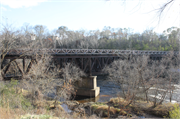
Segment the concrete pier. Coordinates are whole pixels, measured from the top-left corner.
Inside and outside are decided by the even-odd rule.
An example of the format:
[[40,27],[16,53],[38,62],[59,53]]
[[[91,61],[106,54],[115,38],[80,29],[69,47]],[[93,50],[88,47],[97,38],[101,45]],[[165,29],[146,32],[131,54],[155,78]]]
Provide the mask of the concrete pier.
[[77,85],[78,86],[76,94],[78,96],[82,96],[93,97],[97,97],[99,95],[100,91],[100,87],[97,87],[97,79],[96,81],[97,76],[91,76],[89,77],[83,77],[82,81],[77,82],[76,86]]

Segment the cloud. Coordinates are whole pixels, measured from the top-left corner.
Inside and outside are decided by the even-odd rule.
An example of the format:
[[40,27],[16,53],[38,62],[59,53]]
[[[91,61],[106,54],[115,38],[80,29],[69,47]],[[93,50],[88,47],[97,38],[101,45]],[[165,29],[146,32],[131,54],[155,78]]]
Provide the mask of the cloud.
[[0,3],[2,3],[2,5],[6,5],[12,8],[18,8],[25,7],[29,7],[38,5],[38,3],[45,2],[49,0],[0,0]]
[[0,8],[4,11],[6,11],[8,10],[4,7],[2,7]]

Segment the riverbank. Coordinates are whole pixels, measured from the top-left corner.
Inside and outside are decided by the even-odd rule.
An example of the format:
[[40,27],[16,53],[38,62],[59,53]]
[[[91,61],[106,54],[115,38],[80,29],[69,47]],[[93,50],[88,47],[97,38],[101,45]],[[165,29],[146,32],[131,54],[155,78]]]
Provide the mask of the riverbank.
[[[120,91],[113,82],[108,82],[108,85],[101,81],[101,93],[98,97],[94,98],[89,98],[81,100],[61,101],[56,101],[52,98],[39,95],[38,94],[36,100],[30,100],[28,99],[33,98],[31,93],[27,90],[16,88],[16,90],[12,87],[7,90],[6,87],[2,93],[7,95],[0,101],[1,105],[0,114],[0,118],[15,118],[19,119],[20,118],[24,119],[33,118],[45,118],[50,119],[65,118],[63,119],[70,118],[125,118],[156,118],[171,117],[170,113],[174,114],[179,114],[179,104],[169,103],[163,103],[154,107],[153,102],[148,102],[140,100],[136,100],[135,102],[130,103],[130,101],[126,100],[119,96],[117,98],[116,93]],[[14,103],[19,103],[16,107]],[[175,107],[178,105],[178,108]],[[5,99],[6,96],[6,101]],[[179,115],[174,115],[177,116]]]
[[[147,102],[139,100],[134,103],[129,104],[129,101],[125,100],[121,97],[117,97],[113,98],[109,98],[111,99],[109,101],[101,102],[88,102],[68,101],[61,102],[57,101],[48,99],[38,100],[33,103],[33,108],[26,110],[28,109],[24,109],[17,107],[12,109],[8,104],[0,109],[0,118],[4,118],[8,119],[9,118],[24,119],[35,118],[44,119],[44,118],[48,119],[52,119],[65,118],[63,119],[72,118],[88,118],[92,119],[101,118],[161,118],[166,117],[166,118],[170,117],[170,111],[171,113],[174,108],[175,104],[171,103],[164,103],[155,107],[153,107],[153,103],[151,102]],[[23,96],[27,96],[29,92],[24,90],[23,92]],[[178,103],[178,107],[180,106]]]
[[[81,115],[85,114],[86,115],[90,116],[95,114],[97,116],[101,118],[107,117],[110,118],[118,118],[122,117],[131,118],[162,118],[166,117],[166,118],[170,117],[169,112],[171,112],[174,108],[175,104],[169,103],[165,103],[156,107],[154,107],[152,102],[138,101],[129,105],[127,105],[129,102],[120,97],[115,97],[117,98],[112,98],[107,102],[90,102],[80,103],[76,101],[71,101],[66,103],[68,106],[70,110],[72,110],[71,114],[75,112],[80,114]],[[178,105],[179,107],[179,104]]]

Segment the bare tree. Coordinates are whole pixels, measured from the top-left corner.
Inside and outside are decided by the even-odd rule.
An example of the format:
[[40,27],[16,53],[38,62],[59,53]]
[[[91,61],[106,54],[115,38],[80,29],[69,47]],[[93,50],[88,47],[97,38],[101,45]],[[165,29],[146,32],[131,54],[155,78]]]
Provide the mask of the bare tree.
[[157,11],[157,14],[159,18],[159,21],[157,22],[160,22],[162,15],[166,9],[170,9],[170,8],[176,0],[168,0],[158,8],[154,10]]
[[66,99],[68,99],[72,96],[70,95],[75,95],[75,87],[73,86],[75,81],[80,80],[81,80],[81,76],[85,74],[80,70],[80,69],[75,66],[71,64],[66,64],[65,63],[64,68],[60,69],[60,67],[55,65],[54,64],[52,57],[43,52],[34,57],[34,61],[32,66],[29,72],[23,76],[23,79],[20,84],[21,84],[22,88],[24,88],[31,92],[31,97],[33,105],[34,104],[36,104],[36,101],[42,101],[42,100],[44,96],[48,96],[50,94],[54,94],[55,104],[54,106],[56,107],[57,101],[58,100],[61,98]]
[[26,48],[30,46],[30,44],[27,44],[27,41],[23,39],[25,39],[25,38],[23,34],[22,35],[21,31],[17,30],[12,30],[15,28],[12,28],[12,25],[4,25],[2,30],[0,32],[0,49],[1,61],[0,59],[1,70],[0,72],[2,77],[1,78],[5,77],[4,76],[4,72],[3,72],[4,70],[7,66],[8,65],[15,60],[10,61],[8,64],[4,65],[6,64],[3,64],[3,62],[5,57],[10,50],[21,48],[25,48],[26,46]]
[[62,74],[63,80],[64,78],[63,86],[61,86],[61,90],[60,90],[56,93],[60,94],[60,98],[62,96],[66,99],[72,98],[71,97],[73,94],[75,97],[76,93],[76,90],[74,89],[78,88],[74,86],[76,85],[74,85],[76,81],[82,81],[82,76],[85,76],[85,74],[81,69],[76,66],[72,64],[68,63],[69,64],[64,64],[64,68],[62,68]]
[[[175,60],[175,56],[172,52],[171,54],[161,59],[154,61],[149,59],[148,56],[133,56],[129,58],[123,60],[119,60],[115,61],[111,64],[110,65],[105,67],[103,70],[109,74],[109,78],[117,84],[119,84],[119,85],[122,90],[122,96],[126,99],[130,99],[130,100],[129,104],[133,102],[133,100],[140,97],[144,99],[148,102],[150,98],[154,102],[154,106],[158,106],[157,105],[162,103],[166,97],[169,92],[170,92],[170,99],[171,101],[173,90],[176,90],[175,89],[174,85],[179,83],[179,77],[178,72],[172,72],[172,68],[176,70],[178,69],[179,65],[179,60]],[[173,63],[176,62],[176,64]]]

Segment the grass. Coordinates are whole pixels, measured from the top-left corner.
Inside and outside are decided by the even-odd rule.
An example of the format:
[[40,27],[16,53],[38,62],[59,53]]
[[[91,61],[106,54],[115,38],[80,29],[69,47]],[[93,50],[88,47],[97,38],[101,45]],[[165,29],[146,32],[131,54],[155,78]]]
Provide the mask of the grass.
[[[0,107],[0,119],[4,119],[15,118],[16,114],[17,114],[17,112],[19,115],[20,111],[19,112],[16,111],[18,110],[13,110],[5,108]],[[22,113],[23,112],[21,112],[21,113]]]
[[98,105],[98,106],[102,105],[106,105],[106,103],[102,102],[95,102],[94,104]]
[[[132,104],[125,108],[122,108],[122,105],[124,105],[128,102],[122,98],[118,98],[120,97],[116,98],[111,98],[109,102],[96,102],[91,105],[91,109],[92,113],[97,114],[95,115],[99,116],[94,118],[103,117],[117,118],[120,115],[129,116],[129,117],[133,116],[129,113],[131,112],[135,112],[140,115],[145,112],[147,113],[161,117],[168,117],[175,118],[179,118],[179,110],[180,110],[178,106],[171,103],[167,103],[160,105],[156,106],[158,107],[153,108],[153,103],[149,102],[148,104],[146,101],[138,101],[134,104]],[[58,104],[56,108],[54,108],[54,101],[50,101],[45,100],[41,101],[37,101],[36,103],[37,103],[36,107],[42,107],[40,108],[35,108],[31,110],[23,110],[20,108],[6,108],[0,107],[0,118],[7,118],[5,119],[11,118],[15,118],[28,119],[32,118],[47,119],[49,118],[54,119],[59,117],[62,118],[80,118],[80,116],[78,113],[74,113],[71,115],[70,115],[63,111],[63,109],[60,104],[62,103],[60,102],[58,102]],[[85,115],[84,114],[83,118],[90,118]]]
[[[1,94],[0,101],[0,118],[6,118],[4,119],[13,118],[23,118],[21,119],[37,118],[41,119],[56,118],[60,117],[61,118],[79,118],[83,117],[79,114],[74,112],[72,115],[67,114],[63,109],[61,106],[61,102],[57,101],[56,108],[54,104],[56,102],[53,100],[48,100],[41,98],[42,99],[33,100],[33,103],[30,101],[28,99],[31,94],[29,91],[17,88],[12,87],[17,84],[13,80],[12,83],[8,85],[6,85],[0,90]],[[135,112],[135,114],[140,115],[145,112],[154,115],[161,117],[165,117],[178,118],[180,117],[180,112],[179,105],[177,104],[167,103],[160,105],[159,105],[154,108],[152,102],[147,103],[146,101],[142,101],[140,100],[128,105],[126,105],[130,102],[120,97],[116,97],[118,98],[111,98],[109,102],[96,102],[90,105],[92,114],[95,114],[100,117],[106,117],[115,118],[121,115],[130,117],[133,116],[129,113],[131,112]],[[94,116],[87,117],[84,111],[83,119],[84,118],[93,118],[93,117]],[[24,106],[27,107],[32,107],[30,108],[24,108]],[[98,118],[99,117],[94,117],[94,118]]]
[[[171,112],[178,112],[177,109],[178,111],[177,107],[174,107],[174,104],[170,103],[164,103],[155,107],[153,107],[153,103],[152,102],[148,102],[148,103],[145,101],[139,100],[135,102],[137,103],[133,103],[126,107],[125,107],[128,102],[129,101],[127,101],[120,97],[116,97],[118,98],[111,98],[109,102],[113,106],[117,108],[119,107],[120,108],[124,107],[125,108],[131,112],[132,112],[138,115],[143,115],[144,113],[148,113],[152,115],[154,115],[160,117],[171,117],[171,114],[170,116]],[[176,115],[177,114],[173,113],[172,114],[172,115]],[[176,111],[173,111],[174,110]]]
[[31,118],[36,119],[45,119],[54,118],[52,116],[48,115],[38,115],[26,114],[27,115],[23,115],[18,118],[23,119],[33,119]]
[[[59,116],[63,113],[65,113],[63,109],[60,104],[61,104],[58,100],[57,103],[56,107],[54,107],[54,102],[56,101],[49,101],[42,98],[31,101],[30,100],[31,94],[29,91],[21,89],[17,87],[17,80],[11,80],[11,82],[7,84],[1,86],[0,93],[0,118],[6,118],[4,119],[13,118],[21,118],[22,115],[26,115],[28,113],[32,115],[40,115],[36,118],[47,118],[48,116],[46,115],[54,116]],[[31,118],[29,117],[24,117],[27,118]],[[35,116],[33,117],[35,118],[37,117]],[[42,115],[44,115],[46,116],[42,116]],[[24,118],[23,116],[22,118]]]
[[148,103],[144,101],[140,101],[138,102],[132,106],[132,108],[138,111],[144,112],[160,117],[169,117],[169,112],[173,110],[173,108],[174,104],[170,103],[166,103],[159,105],[154,108],[153,105],[153,103],[151,102]]
[[[9,105],[9,103],[5,102],[5,105],[3,108],[1,104],[0,107],[0,119],[13,119],[11,118],[18,119],[32,119],[30,118],[39,119],[58,119],[77,118],[81,118],[81,117],[78,113],[74,113],[71,115],[65,112],[63,108],[61,106],[61,102],[57,101],[57,104],[55,108],[54,105],[55,100],[48,100],[42,99],[40,100],[35,100],[33,103],[33,108],[28,108],[24,109],[19,106],[19,107],[5,106],[7,105]],[[28,91],[20,89],[18,89],[17,93],[23,95],[24,99],[26,97],[27,99],[28,95],[30,95]],[[85,118],[97,118],[99,117],[92,115],[94,116],[87,117],[84,115]],[[10,100],[12,99],[13,101],[13,96],[15,95],[9,95],[8,98]],[[0,97],[1,100],[3,98],[1,97]]]
[[109,102],[109,103],[115,107],[117,107],[122,106],[120,107],[126,106],[129,102],[120,97],[115,97],[117,98],[111,98]]
[[[91,107],[93,112],[99,116],[102,117],[108,117],[108,105],[92,105]],[[119,113],[120,111],[121,110],[113,107],[110,107],[109,110],[110,115],[120,114]]]
[[101,117],[107,117],[111,116],[116,117],[119,115],[127,115],[128,113],[126,111],[113,107],[108,106],[106,103],[98,103],[100,102],[96,103],[92,105],[91,106],[92,112]]
[[170,118],[174,118],[179,119],[180,117],[180,108],[178,104],[174,104],[173,108],[170,112],[169,110],[169,116]]

